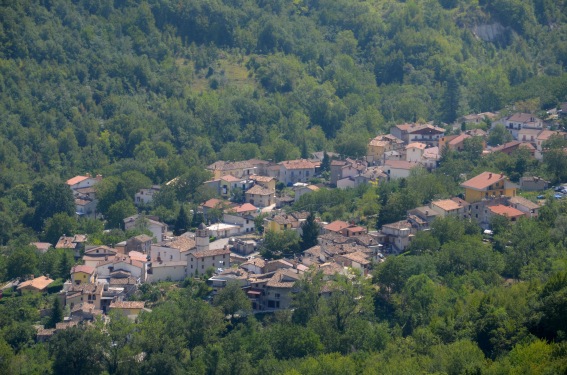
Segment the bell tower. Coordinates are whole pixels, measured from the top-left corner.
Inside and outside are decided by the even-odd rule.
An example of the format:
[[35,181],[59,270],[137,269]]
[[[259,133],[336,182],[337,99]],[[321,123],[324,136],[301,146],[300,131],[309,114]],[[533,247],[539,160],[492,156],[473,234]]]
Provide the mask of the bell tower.
[[209,231],[205,225],[204,223],[201,223],[197,229],[196,232],[195,236],[196,246],[196,250],[197,252],[204,251],[209,249]]

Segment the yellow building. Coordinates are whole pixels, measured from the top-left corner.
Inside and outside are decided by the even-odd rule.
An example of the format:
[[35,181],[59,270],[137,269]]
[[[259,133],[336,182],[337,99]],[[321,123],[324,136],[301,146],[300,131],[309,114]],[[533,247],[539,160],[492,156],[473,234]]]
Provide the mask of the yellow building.
[[78,285],[86,283],[94,283],[96,279],[95,275],[97,270],[93,267],[86,265],[75,265],[71,270],[71,280],[74,285]]
[[380,135],[371,140],[368,145],[367,157],[367,161],[378,161],[382,159],[385,152],[391,151],[398,150],[403,148],[403,141],[399,139],[392,135],[388,134],[389,135]]
[[55,281],[46,276],[40,276],[32,280],[24,281],[18,285],[17,290],[20,294],[33,293],[41,293],[45,292],[50,284]]
[[471,203],[487,199],[504,196],[512,197],[516,195],[517,186],[509,181],[509,179],[503,174],[488,172],[484,172],[462,183],[460,186],[465,189],[465,201]]

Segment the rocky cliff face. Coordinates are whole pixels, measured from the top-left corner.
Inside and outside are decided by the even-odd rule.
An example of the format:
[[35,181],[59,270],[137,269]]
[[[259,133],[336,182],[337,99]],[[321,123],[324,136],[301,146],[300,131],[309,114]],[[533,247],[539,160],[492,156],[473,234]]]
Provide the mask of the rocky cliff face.
[[509,32],[508,28],[505,27],[496,21],[495,23],[487,24],[475,25],[472,30],[474,35],[484,41],[493,42],[498,40],[502,38],[505,34]]

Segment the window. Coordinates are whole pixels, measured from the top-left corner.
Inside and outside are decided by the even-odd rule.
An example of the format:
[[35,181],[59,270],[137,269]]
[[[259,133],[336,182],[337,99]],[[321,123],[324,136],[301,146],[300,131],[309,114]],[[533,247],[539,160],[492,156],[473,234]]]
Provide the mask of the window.
[[204,265],[202,263],[202,269],[204,269]]
[[213,262],[215,260],[215,256],[213,256],[212,258]]
[[280,298],[280,294],[279,293],[275,293],[275,298]]

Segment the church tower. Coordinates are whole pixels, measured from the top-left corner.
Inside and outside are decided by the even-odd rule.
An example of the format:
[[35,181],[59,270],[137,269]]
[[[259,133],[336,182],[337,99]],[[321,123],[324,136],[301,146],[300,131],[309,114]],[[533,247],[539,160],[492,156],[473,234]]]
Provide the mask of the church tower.
[[204,223],[201,223],[196,231],[195,237],[196,245],[196,250],[197,252],[204,251],[209,249],[209,231],[205,225]]

